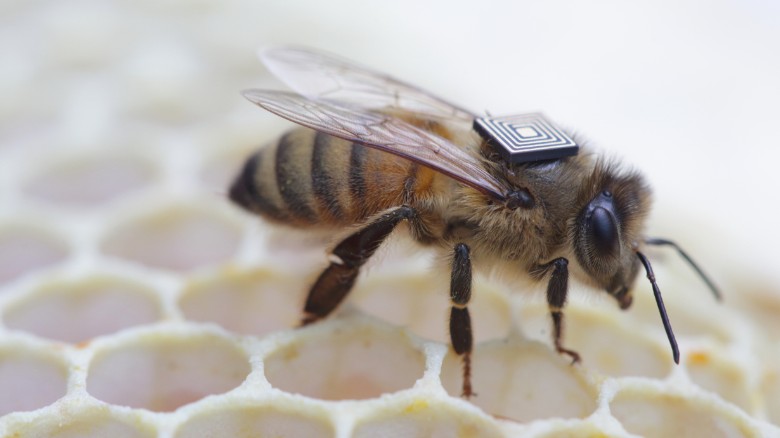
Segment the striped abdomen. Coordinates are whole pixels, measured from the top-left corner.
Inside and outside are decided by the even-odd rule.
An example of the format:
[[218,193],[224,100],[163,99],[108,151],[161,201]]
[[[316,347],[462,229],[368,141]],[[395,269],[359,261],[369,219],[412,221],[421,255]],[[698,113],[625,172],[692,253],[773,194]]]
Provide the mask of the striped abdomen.
[[274,221],[295,226],[342,226],[356,223],[377,212],[393,206],[409,204],[430,193],[437,174],[432,170],[393,155],[308,129],[299,128],[287,133],[275,143],[258,151],[249,158],[230,189],[230,198],[244,208]]

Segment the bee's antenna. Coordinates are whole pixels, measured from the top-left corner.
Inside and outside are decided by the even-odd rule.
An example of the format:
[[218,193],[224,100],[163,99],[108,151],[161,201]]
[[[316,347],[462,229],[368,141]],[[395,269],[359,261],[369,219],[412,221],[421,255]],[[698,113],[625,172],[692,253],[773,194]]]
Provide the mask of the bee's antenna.
[[645,240],[645,243],[650,245],[665,246],[671,246],[676,249],[682,258],[687,261],[689,265],[693,268],[707,285],[717,300],[722,302],[722,295],[721,293],[714,283],[692,259],[688,254],[679,247],[676,243],[666,239],[658,238],[650,238]]
[[648,259],[641,253],[637,250],[636,254],[642,263],[646,271],[649,280],[651,284],[659,312],[669,341],[672,349],[674,363],[679,364],[679,350],[663,301],[660,290],[657,284],[652,268]]

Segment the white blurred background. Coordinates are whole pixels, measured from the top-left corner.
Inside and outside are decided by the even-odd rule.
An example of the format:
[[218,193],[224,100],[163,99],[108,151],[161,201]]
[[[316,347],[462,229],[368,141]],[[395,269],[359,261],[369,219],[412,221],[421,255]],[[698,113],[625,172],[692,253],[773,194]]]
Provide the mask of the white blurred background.
[[769,284],[780,284],[778,214],[780,170],[780,3],[769,0],[729,1],[428,1],[205,1],[3,0],[0,4],[0,147],[5,161],[0,163],[0,214],[13,214],[13,185],[23,180],[9,159],[23,155],[46,157],[115,147],[181,154],[185,163],[188,148],[240,149],[278,135],[283,125],[239,96],[241,88],[282,86],[268,78],[255,53],[258,47],[277,44],[297,44],[328,50],[419,85],[474,110],[501,114],[540,110],[590,139],[594,145],[642,170],[654,186],[656,197],[650,233],[676,239],[727,285],[752,276]]

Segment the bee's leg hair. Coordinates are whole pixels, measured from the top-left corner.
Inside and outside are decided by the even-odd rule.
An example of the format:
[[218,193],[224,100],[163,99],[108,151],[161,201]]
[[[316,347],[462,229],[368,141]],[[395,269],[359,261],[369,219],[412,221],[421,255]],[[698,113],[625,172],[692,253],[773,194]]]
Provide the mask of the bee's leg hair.
[[367,225],[349,236],[339,243],[332,252],[333,257],[329,266],[322,273],[311,288],[305,303],[302,325],[306,325],[328,316],[343,300],[352,288],[359,272],[360,267],[372,256],[380,245],[400,221],[416,218],[416,213],[413,208],[403,205],[381,215]]
[[539,267],[546,271],[553,270],[547,288],[547,300],[549,309],[553,324],[553,339],[555,348],[558,353],[565,354],[572,358],[572,364],[580,362],[580,356],[577,352],[567,349],[562,346],[563,329],[563,308],[566,302],[568,286],[568,262],[567,258],[559,257]]
[[457,355],[462,356],[463,366],[463,374],[462,397],[469,398],[474,395],[471,384],[471,356],[473,345],[472,327],[469,312],[467,306],[471,296],[472,276],[472,270],[469,251],[469,247],[462,243],[455,245],[452,263],[450,293],[452,304],[450,319],[450,335],[453,348]]

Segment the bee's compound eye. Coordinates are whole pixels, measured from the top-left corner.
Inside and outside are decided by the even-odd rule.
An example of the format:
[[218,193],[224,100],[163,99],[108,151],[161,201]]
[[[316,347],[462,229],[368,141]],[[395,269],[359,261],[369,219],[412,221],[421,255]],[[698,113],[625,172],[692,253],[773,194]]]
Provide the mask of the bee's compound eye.
[[596,206],[589,215],[588,220],[588,226],[594,248],[600,255],[607,256],[616,256],[619,252],[619,235],[616,220],[613,214],[608,210],[601,206]]

